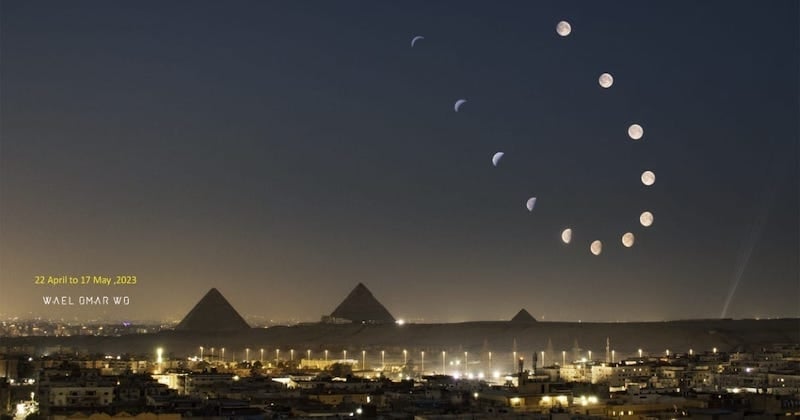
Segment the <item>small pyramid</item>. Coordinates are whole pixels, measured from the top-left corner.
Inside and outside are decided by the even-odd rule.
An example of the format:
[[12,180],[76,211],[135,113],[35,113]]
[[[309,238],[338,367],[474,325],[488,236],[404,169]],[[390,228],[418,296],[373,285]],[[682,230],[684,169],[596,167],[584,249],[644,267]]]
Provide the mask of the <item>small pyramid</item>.
[[212,288],[194,307],[175,328],[175,330],[186,331],[216,332],[225,331],[237,331],[251,329],[248,324],[225,298],[216,288]]
[[516,323],[528,323],[537,322],[535,318],[526,310],[523,307],[509,322]]
[[395,319],[389,312],[373,295],[363,283],[359,283],[331,314],[330,317],[336,319],[345,319],[357,323],[394,323]]

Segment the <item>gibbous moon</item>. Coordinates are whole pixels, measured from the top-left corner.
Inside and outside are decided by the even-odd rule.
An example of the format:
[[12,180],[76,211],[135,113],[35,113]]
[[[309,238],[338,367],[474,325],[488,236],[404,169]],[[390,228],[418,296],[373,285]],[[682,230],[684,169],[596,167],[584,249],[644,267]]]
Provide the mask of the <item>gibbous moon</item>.
[[600,240],[596,240],[591,243],[590,248],[591,253],[597,256],[601,254],[602,250],[602,243]]
[[641,174],[641,182],[646,186],[650,186],[654,184],[655,180],[655,176],[654,172],[650,171],[646,171]]
[[526,207],[528,210],[529,211],[533,211],[534,208],[536,203],[537,198],[536,197],[532,197],[528,199],[526,203]]
[[608,73],[605,73],[601,74],[598,80],[600,86],[604,88],[610,88],[613,84],[614,80],[612,75]]
[[568,36],[571,32],[571,24],[566,21],[560,21],[557,25],[556,30],[559,35],[563,37],[564,37]]
[[414,36],[411,41],[411,45],[412,49],[414,47],[416,42],[422,40],[424,40],[424,38],[425,37],[417,35],[419,36]]
[[493,165],[496,167],[498,166],[499,162],[504,155],[504,152],[498,152],[493,155],[492,160]]
[[628,130],[628,134],[630,138],[634,140],[638,140],[642,138],[644,133],[642,126],[638,124],[633,124],[629,126]]
[[642,226],[647,227],[651,226],[652,225],[654,221],[654,217],[652,213],[648,211],[646,211],[640,214],[640,222]]
[[467,100],[465,99],[460,99],[456,101],[454,105],[454,110],[455,112],[459,112],[460,108],[463,104],[467,102]]
[[626,232],[622,237],[622,243],[624,246],[629,248],[633,246],[635,241],[635,237],[633,233],[629,232]]

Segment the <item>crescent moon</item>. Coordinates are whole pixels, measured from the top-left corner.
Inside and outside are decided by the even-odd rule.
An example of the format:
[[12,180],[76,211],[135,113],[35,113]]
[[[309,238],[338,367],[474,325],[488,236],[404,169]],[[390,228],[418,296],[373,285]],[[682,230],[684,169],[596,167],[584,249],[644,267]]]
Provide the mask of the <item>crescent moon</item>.
[[493,155],[492,160],[493,165],[496,167],[498,166],[499,162],[504,155],[504,152],[498,152]]
[[412,49],[414,47],[416,42],[420,40],[424,40],[424,37],[419,35],[414,37],[413,37],[411,41],[411,45]]
[[528,210],[529,211],[533,211],[534,208],[536,203],[537,199],[536,197],[532,197],[528,199],[526,203],[526,207]]
[[467,100],[465,99],[460,99],[456,101],[454,105],[454,110],[455,112],[459,112],[460,108],[463,104],[467,102]]

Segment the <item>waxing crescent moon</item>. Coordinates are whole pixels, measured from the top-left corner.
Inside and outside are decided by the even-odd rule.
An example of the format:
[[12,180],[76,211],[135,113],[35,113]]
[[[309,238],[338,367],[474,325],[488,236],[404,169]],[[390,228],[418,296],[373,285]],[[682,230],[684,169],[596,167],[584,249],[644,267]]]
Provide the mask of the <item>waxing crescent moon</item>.
[[572,229],[570,228],[566,228],[568,229],[563,230],[561,235],[561,239],[565,244],[569,244],[571,242],[572,236]]
[[414,47],[416,42],[420,40],[424,40],[424,37],[419,35],[414,37],[413,37],[411,41],[411,45],[412,49]]
[[602,243],[600,240],[596,240],[591,243],[590,248],[591,253],[597,256],[601,254],[602,250]]
[[460,108],[463,104],[467,102],[467,100],[465,99],[460,99],[456,101],[454,105],[454,110],[455,112],[459,112]]
[[529,211],[533,211],[534,208],[536,203],[537,198],[536,197],[532,197],[528,199],[526,203],[526,207],[528,210]]
[[504,152],[498,152],[493,155],[492,160],[493,165],[496,167],[498,166],[499,162],[504,155]]
[[621,241],[624,246],[629,248],[633,246],[635,241],[635,237],[633,233],[629,232],[626,232],[622,237]]

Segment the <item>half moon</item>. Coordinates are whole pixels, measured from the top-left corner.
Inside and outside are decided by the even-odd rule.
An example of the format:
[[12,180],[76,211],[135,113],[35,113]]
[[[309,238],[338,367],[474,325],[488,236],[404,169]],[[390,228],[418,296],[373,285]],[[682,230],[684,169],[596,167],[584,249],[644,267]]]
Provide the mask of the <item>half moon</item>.
[[628,130],[628,134],[630,138],[634,140],[638,140],[642,138],[644,133],[643,131],[643,127],[641,125],[637,124],[633,124],[629,126]]
[[424,37],[419,35],[415,36],[414,36],[411,41],[411,45],[412,49],[414,47],[416,42],[422,40],[424,40]]
[[532,197],[528,199],[526,203],[526,207],[528,210],[529,211],[533,211],[534,208],[536,203],[537,199],[536,197]]
[[602,250],[602,243],[600,240],[596,240],[591,243],[590,248],[590,252],[596,256],[601,254]]
[[454,110],[455,112],[459,112],[460,108],[463,104],[467,102],[467,100],[465,99],[460,99],[456,101],[454,105]]
[[561,239],[565,244],[569,244],[571,242],[572,236],[572,229],[570,228],[566,228],[568,229],[563,230],[561,234]]
[[655,180],[655,176],[654,172],[650,171],[646,171],[641,174],[641,182],[646,186],[650,186],[654,184]]
[[498,152],[494,154],[492,158],[492,162],[495,167],[497,167],[501,159],[504,155],[504,152]]
[[556,30],[559,36],[565,37],[568,36],[571,32],[571,26],[569,22],[565,21],[560,21],[557,25]]
[[608,73],[604,73],[599,76],[598,81],[599,85],[604,88],[610,88],[613,84],[614,80],[612,75]]
[[625,247],[629,248],[633,246],[635,241],[635,237],[633,233],[629,232],[626,232],[622,237],[622,243]]
[[647,211],[644,212],[640,214],[640,224],[645,227],[649,227],[653,224],[654,220],[654,216],[651,212]]

